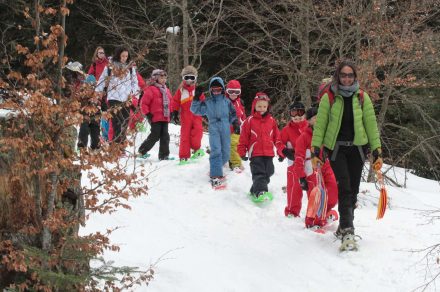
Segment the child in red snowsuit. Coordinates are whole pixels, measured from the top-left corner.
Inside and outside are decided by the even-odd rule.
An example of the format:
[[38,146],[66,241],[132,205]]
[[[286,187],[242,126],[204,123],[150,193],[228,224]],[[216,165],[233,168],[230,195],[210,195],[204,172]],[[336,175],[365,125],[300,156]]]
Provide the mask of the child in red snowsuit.
[[172,101],[174,111],[171,113],[171,119],[176,125],[179,121],[179,108],[180,110],[180,122],[181,126],[180,137],[179,152],[180,164],[186,164],[191,156],[191,148],[194,152],[193,159],[204,155],[204,151],[200,149],[201,145],[201,141],[203,134],[202,117],[193,114],[190,109],[195,92],[197,77],[197,69],[190,65],[182,69],[181,74],[183,81],[174,95]]
[[289,114],[292,120],[281,130],[281,141],[287,147],[283,150],[283,154],[288,158],[287,179],[287,205],[284,210],[285,216],[289,217],[291,216],[298,217],[301,209],[302,197],[302,190],[299,181],[299,177],[295,174],[294,167],[294,158],[296,141],[301,134],[307,127],[307,122],[305,119],[305,106],[300,102],[294,102],[289,107]]
[[[306,118],[309,126],[304,130],[300,136],[296,141],[294,171],[298,178],[302,189],[307,191],[307,196],[309,197],[312,190],[317,185],[317,176],[313,169],[311,161],[311,145],[313,129],[316,120],[317,108],[310,108],[306,113]],[[315,226],[322,226],[326,224],[326,219],[333,215],[333,220],[338,218],[337,212],[331,209],[337,204],[338,198],[338,190],[336,180],[328,159],[325,162],[321,167],[321,171],[325,187],[327,191],[328,198],[327,205],[327,215],[325,221],[318,218],[305,217],[305,223],[307,228],[311,228]]]
[[[241,85],[238,80],[232,80],[227,83],[226,89],[226,95],[231,101],[236,111],[236,115],[240,126],[246,118],[244,106],[240,98],[241,94]],[[230,169],[238,173],[242,172],[244,168],[242,164],[242,161],[237,151],[237,146],[239,141],[240,133],[240,128],[237,126],[235,130],[231,125],[231,143],[230,156],[229,163]]]
[[[243,160],[247,160],[246,152],[249,157],[253,183],[250,191],[251,195],[257,198],[264,195],[268,192],[268,185],[271,177],[274,173],[273,157],[275,156],[274,149],[275,145],[277,153],[282,153],[283,146],[281,142],[278,126],[276,121],[269,112],[269,98],[264,92],[258,92],[253,101],[251,114],[243,123],[241,127],[241,132],[239,142],[237,149],[238,153]],[[279,156],[284,157],[282,154]]]

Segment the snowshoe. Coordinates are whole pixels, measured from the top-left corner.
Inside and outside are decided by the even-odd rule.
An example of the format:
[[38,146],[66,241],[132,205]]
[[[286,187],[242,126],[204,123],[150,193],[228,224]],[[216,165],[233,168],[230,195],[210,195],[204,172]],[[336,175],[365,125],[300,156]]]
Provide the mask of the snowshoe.
[[194,152],[192,156],[189,158],[192,160],[198,159],[204,156],[205,154],[204,150],[202,149],[198,149],[198,150]]
[[226,181],[225,177],[213,177],[215,178],[211,178],[210,181],[213,189],[216,190],[221,190],[226,189]]
[[143,160],[144,160],[150,157],[151,155],[148,153],[143,154],[139,153],[138,153],[136,157],[136,159]]
[[166,156],[164,157],[159,158],[159,161],[168,160],[175,160],[175,158],[173,157]]
[[236,166],[238,167],[234,167],[232,170],[236,173],[242,173],[244,171],[244,167],[242,166]]
[[327,233],[326,232],[321,226],[317,225],[313,225],[311,226],[306,226],[307,229],[316,233],[323,234]]
[[249,195],[251,199],[254,203],[262,203],[266,201],[270,201],[273,200],[273,196],[272,193],[268,192],[265,192],[263,191],[257,194],[249,193]]
[[190,160],[187,158],[183,158],[179,161],[178,165],[186,165],[190,164]]
[[338,221],[339,217],[339,216],[337,211],[332,209],[327,212],[326,217],[327,224],[330,224],[334,222]]
[[339,232],[342,236],[341,245],[339,249],[341,252],[344,251],[356,251],[358,250],[358,246],[355,234],[354,233],[354,228],[349,227],[349,228],[342,229],[338,228]]

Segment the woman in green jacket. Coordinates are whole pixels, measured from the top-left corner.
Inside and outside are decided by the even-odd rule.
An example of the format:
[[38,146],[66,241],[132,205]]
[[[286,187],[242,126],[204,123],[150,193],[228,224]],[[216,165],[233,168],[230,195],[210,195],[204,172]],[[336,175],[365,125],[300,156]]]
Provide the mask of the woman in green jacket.
[[[370,98],[367,93],[360,90],[355,65],[348,61],[343,61],[338,65],[333,77],[331,85],[327,92],[322,96],[319,107],[316,124],[314,128],[312,142],[312,163],[315,168],[328,156],[338,184],[338,210],[340,214],[340,222],[336,235],[341,238],[344,246],[344,241],[351,242],[355,248],[353,219],[365,156],[368,143],[374,158],[374,168],[382,167],[381,144],[374,109]],[[322,158],[321,153],[327,154]]]

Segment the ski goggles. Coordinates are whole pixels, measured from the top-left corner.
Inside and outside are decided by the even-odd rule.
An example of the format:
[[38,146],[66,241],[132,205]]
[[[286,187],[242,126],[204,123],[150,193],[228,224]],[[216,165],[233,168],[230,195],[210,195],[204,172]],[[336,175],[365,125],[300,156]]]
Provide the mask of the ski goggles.
[[198,78],[197,77],[196,75],[185,75],[181,78],[183,78],[183,80],[188,81],[194,81]]
[[240,95],[241,93],[241,89],[227,89],[226,92],[230,95]]
[[290,115],[291,117],[302,116],[305,114],[305,110],[303,109],[292,109],[294,110],[290,110]]
[[268,102],[269,98],[267,95],[258,95],[253,99],[263,100],[267,100]]
[[212,94],[217,95],[217,94],[221,94],[223,90],[223,88],[219,86],[220,87],[211,87],[211,90]]

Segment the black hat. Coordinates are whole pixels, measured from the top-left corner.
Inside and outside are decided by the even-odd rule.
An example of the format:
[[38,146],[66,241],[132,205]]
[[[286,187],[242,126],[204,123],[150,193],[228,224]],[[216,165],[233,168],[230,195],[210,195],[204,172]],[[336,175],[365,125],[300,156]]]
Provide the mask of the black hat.
[[305,110],[305,107],[303,103],[299,102],[293,102],[289,107],[289,109],[290,111],[296,109],[301,109]]
[[306,112],[306,119],[308,120],[317,115],[318,111],[318,108],[314,107],[309,108]]

